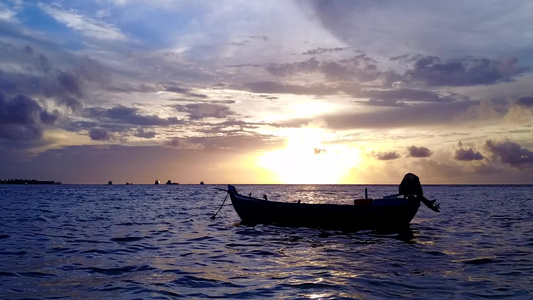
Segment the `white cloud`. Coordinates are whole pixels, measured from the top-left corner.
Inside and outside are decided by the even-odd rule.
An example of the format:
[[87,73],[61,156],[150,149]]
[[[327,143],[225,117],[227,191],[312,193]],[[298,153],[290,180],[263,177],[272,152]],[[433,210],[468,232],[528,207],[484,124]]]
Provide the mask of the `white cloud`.
[[61,23],[70,28],[80,32],[84,35],[88,37],[103,40],[113,40],[124,41],[128,39],[118,28],[113,25],[104,23],[102,22],[77,13],[72,11],[66,11],[59,7],[42,4],[38,6],[46,13]]
[[17,20],[15,16],[16,14],[12,10],[0,6],[0,21],[10,22],[12,23],[17,22]]

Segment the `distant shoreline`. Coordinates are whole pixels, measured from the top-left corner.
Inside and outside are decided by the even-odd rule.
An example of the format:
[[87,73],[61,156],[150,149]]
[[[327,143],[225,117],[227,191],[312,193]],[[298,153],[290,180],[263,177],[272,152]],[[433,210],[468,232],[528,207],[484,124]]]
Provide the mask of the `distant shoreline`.
[[55,185],[62,184],[61,182],[51,181],[43,181],[34,179],[28,180],[30,179],[8,179],[6,180],[0,180],[0,184],[9,184],[26,185],[30,184],[51,185]]

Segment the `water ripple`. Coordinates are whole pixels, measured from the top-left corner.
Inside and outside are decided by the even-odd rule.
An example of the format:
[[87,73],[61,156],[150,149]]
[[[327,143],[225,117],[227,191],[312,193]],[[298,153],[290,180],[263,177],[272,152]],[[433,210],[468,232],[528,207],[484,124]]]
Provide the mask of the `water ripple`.
[[[392,234],[372,231],[346,232],[298,228],[283,228],[265,225],[243,226],[230,205],[224,206],[215,220],[210,220],[224,196],[208,186],[193,185],[159,186],[44,186],[0,187],[0,299],[42,298],[139,298],[162,299],[182,298],[279,299],[391,299],[398,298],[421,299],[533,299],[533,221],[532,186],[428,186],[424,192],[442,203],[442,213],[436,214],[422,207],[406,232]],[[362,196],[360,186],[272,186],[239,186],[244,192],[256,195],[268,194],[270,199],[280,199],[335,202]],[[371,186],[372,193],[392,194],[397,190],[397,186]]]

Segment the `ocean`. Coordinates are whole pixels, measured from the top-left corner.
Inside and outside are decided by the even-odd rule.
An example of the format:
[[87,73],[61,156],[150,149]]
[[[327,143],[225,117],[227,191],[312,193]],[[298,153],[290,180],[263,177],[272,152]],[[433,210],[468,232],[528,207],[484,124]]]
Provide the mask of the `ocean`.
[[[219,185],[0,185],[0,299],[204,299],[208,298],[251,299],[533,299],[533,186],[485,185],[424,185],[424,195],[441,203],[441,213],[435,213],[422,205],[405,234],[383,234],[369,230],[349,233],[305,228],[285,228],[268,225],[244,226],[228,201],[214,220],[209,218],[217,211],[226,193],[214,189],[226,187]],[[269,199],[307,202],[350,203],[353,199],[363,197],[365,186],[371,198],[397,193],[397,185],[236,185],[239,192],[259,196],[267,194]]]

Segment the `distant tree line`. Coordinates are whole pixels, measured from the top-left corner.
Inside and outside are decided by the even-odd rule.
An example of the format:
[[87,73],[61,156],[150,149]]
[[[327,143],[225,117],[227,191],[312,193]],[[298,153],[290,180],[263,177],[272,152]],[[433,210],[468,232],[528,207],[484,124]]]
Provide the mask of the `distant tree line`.
[[8,179],[4,180],[0,180],[0,184],[61,184],[61,182],[49,181],[42,181],[34,179]]

